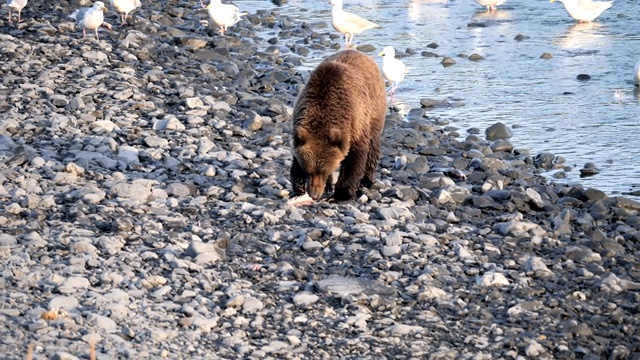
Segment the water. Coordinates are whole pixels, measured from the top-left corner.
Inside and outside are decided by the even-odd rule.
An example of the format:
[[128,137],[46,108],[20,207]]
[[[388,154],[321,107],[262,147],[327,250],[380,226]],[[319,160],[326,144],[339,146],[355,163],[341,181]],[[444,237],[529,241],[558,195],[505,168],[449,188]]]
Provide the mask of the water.
[[[379,24],[380,28],[367,31],[354,37],[355,44],[372,44],[379,50],[388,45],[394,46],[399,54],[409,47],[419,53],[402,59],[411,70],[399,87],[396,97],[397,105],[404,109],[419,107],[421,98],[455,98],[464,101],[464,107],[430,110],[427,114],[447,119],[465,138],[467,129],[474,127],[482,130],[499,121],[514,127],[514,136],[510,141],[518,148],[527,148],[534,154],[547,151],[563,157],[572,168],[560,182],[577,183],[600,189],[611,195],[633,191],[640,192],[640,165],[637,160],[640,153],[640,123],[638,115],[640,97],[633,87],[633,68],[640,55],[640,6],[637,0],[618,0],[593,23],[577,24],[565,11],[562,4],[547,1],[509,0],[494,13],[489,13],[471,0],[345,0],[344,8]],[[326,24],[326,28],[317,31],[335,33],[330,24],[330,6],[327,1],[291,0],[279,8],[281,13],[315,24]],[[244,11],[275,8],[273,4],[264,0],[237,0],[236,4]],[[440,66],[441,58],[427,58],[418,54],[425,50],[453,58],[457,63],[450,67]],[[579,171],[586,162],[593,162],[601,171],[598,175],[581,179]],[[457,55],[481,54],[486,60],[474,62]],[[326,53],[308,57],[308,66],[315,66]],[[577,81],[578,74],[589,74],[592,78],[588,81]],[[550,60],[539,58],[545,52],[554,55]],[[616,101],[613,94],[621,90],[622,100]],[[522,41],[513,39],[520,34],[530,37]],[[430,42],[440,45],[434,50],[427,48]],[[481,22],[485,27],[468,25]]]

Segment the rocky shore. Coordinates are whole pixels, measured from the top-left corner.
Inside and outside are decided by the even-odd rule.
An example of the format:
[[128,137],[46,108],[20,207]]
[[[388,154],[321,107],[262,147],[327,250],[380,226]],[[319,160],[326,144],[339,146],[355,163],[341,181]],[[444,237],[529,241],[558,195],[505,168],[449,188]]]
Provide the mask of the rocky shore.
[[536,174],[553,165],[553,154],[532,155],[508,142],[509,128],[501,124],[466,137],[427,107],[411,109],[406,118],[391,110],[387,118],[378,182],[356,202],[288,208],[290,155],[289,140],[291,107],[308,73],[299,69],[310,53],[333,53],[343,40],[327,28],[316,29],[271,9],[248,15],[223,37],[206,25],[207,15],[196,2],[144,2],[125,28],[100,29],[100,41],[82,35],[65,16],[80,4],[78,2],[29,3],[18,26],[0,21],[0,325],[0,359],[88,359],[92,343],[99,359],[328,358],[526,359],[639,359],[640,353],[640,203],[624,197],[610,197],[596,189],[556,184]]

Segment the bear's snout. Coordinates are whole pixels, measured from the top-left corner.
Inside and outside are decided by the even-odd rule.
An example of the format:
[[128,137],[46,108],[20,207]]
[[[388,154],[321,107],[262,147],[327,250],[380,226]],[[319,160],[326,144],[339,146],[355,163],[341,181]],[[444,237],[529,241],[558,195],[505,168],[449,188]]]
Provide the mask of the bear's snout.
[[320,199],[324,193],[324,191],[326,180],[327,179],[320,175],[315,175],[309,177],[307,189],[309,196],[316,200]]

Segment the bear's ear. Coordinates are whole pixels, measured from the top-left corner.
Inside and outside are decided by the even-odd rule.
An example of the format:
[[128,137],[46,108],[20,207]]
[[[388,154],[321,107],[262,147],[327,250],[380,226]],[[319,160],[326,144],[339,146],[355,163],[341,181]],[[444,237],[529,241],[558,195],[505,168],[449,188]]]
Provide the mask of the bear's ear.
[[332,128],[329,132],[329,141],[330,145],[340,148],[342,151],[346,151],[346,138],[344,134],[345,133],[342,129],[338,128]]
[[297,127],[294,132],[294,143],[298,146],[300,146],[304,144],[308,138],[309,134],[307,130],[302,127]]

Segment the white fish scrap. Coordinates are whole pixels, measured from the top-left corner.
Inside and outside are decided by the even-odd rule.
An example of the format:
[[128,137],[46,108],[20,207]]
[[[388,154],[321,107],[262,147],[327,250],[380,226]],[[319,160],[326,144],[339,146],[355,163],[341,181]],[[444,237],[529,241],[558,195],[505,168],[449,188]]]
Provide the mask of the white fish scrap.
[[293,197],[288,200],[286,204],[290,206],[301,206],[310,205],[316,202],[313,198],[312,198],[306,193],[302,195]]

